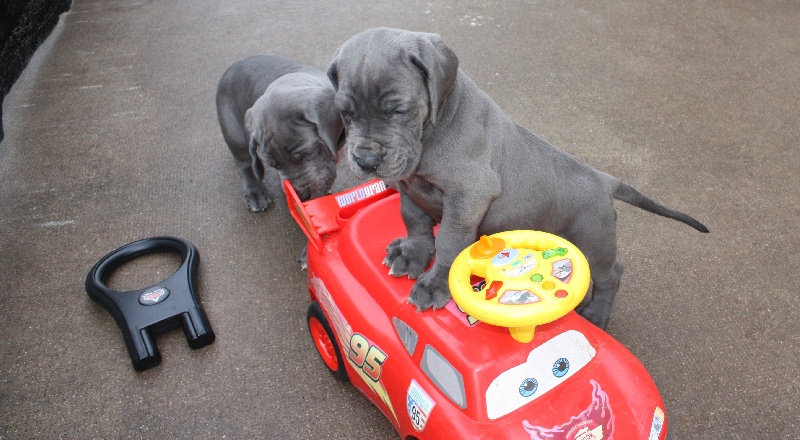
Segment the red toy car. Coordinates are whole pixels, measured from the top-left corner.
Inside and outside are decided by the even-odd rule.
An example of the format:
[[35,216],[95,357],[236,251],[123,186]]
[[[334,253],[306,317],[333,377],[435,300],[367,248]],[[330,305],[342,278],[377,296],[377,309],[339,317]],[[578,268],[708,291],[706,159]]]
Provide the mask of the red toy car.
[[[311,303],[307,315],[309,329],[320,356],[336,378],[348,380],[382,411],[403,439],[517,439],[534,440],[665,439],[667,426],[664,404],[655,385],[645,368],[623,345],[570,309],[563,317],[538,326],[531,341],[511,335],[507,329],[471,318],[452,301],[443,309],[419,312],[407,300],[414,280],[391,277],[382,262],[389,242],[406,234],[399,210],[399,195],[380,181],[373,181],[347,191],[301,203],[288,181],[284,183],[290,211],[308,238],[308,276]],[[559,246],[555,263],[544,262],[542,254],[522,256],[504,266],[515,274],[534,272],[532,259],[538,258],[556,283],[544,286],[557,297],[573,295],[565,290],[582,271],[575,256]],[[484,284],[498,285],[486,275],[486,282],[475,276],[470,279],[481,300],[497,296],[521,303],[539,302],[544,296],[537,290],[492,290]],[[482,265],[501,257],[495,250]],[[508,249],[502,256],[514,259],[516,250]]]

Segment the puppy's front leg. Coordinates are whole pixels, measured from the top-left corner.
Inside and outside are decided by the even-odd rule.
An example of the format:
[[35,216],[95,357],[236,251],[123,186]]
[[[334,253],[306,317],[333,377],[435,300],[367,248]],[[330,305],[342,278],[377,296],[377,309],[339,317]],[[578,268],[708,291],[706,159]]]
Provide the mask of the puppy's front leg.
[[450,268],[457,255],[464,249],[471,245],[477,237],[477,231],[490,203],[491,198],[476,198],[463,195],[445,198],[442,222],[435,240],[436,258],[432,267],[421,275],[413,287],[409,297],[409,302],[417,306],[419,311],[431,308],[438,309],[444,307],[451,297],[448,280]]
[[415,279],[422,274],[435,252],[433,231],[434,221],[427,213],[416,205],[408,196],[405,191],[401,189],[401,215],[407,230],[407,236],[395,239],[387,248],[387,255],[382,263],[390,268],[389,274],[396,277],[407,274],[409,278]]
[[237,157],[236,165],[242,184],[245,205],[253,212],[257,212],[265,210],[272,204],[272,200],[262,180],[256,177],[253,171],[252,164],[252,160],[249,156],[246,161],[240,161]]

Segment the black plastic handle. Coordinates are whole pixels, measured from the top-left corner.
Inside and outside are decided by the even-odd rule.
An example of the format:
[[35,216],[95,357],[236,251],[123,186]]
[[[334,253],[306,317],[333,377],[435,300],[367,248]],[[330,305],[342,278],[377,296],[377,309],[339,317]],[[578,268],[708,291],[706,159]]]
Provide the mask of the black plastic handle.
[[[135,370],[142,371],[158,365],[161,360],[154,338],[157,334],[182,326],[190,348],[197,349],[212,343],[216,338],[195,291],[195,280],[199,257],[197,249],[188,241],[173,237],[152,237],[125,245],[113,251],[97,262],[86,277],[85,288],[89,297],[104,307],[114,318],[122,333]],[[147,288],[133,291],[121,292],[110,289],[105,283],[111,273],[122,265],[140,256],[162,252],[175,252],[181,255],[182,263],[175,273],[163,281]]]

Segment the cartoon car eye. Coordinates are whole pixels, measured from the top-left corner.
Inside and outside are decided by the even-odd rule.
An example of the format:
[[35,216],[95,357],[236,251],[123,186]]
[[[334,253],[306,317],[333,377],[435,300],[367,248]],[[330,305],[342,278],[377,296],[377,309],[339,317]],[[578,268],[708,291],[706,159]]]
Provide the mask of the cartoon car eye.
[[569,363],[568,359],[564,358],[559,358],[554,364],[552,368],[552,372],[555,377],[562,377],[566,375],[569,370]]
[[538,381],[534,378],[526,378],[522,383],[519,388],[519,393],[524,397],[529,397],[533,395],[537,391],[538,387]]

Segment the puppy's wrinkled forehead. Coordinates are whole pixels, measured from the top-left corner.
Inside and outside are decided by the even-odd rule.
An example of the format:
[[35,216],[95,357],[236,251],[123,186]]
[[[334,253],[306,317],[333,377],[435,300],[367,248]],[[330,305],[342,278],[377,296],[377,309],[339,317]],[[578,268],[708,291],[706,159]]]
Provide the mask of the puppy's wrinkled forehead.
[[289,73],[275,80],[267,89],[265,93],[269,102],[269,114],[279,119],[294,118],[302,116],[304,111],[316,106],[318,101],[329,98],[321,92],[324,86],[319,80],[302,73]]
[[349,40],[341,47],[336,60],[334,78],[338,90],[355,96],[337,96],[337,100],[344,98],[369,97],[374,100],[380,100],[387,95],[395,93],[410,93],[417,90],[422,74],[418,68],[414,66],[412,54],[418,52],[419,40],[411,33],[398,34],[389,30],[377,29],[357,35]]

